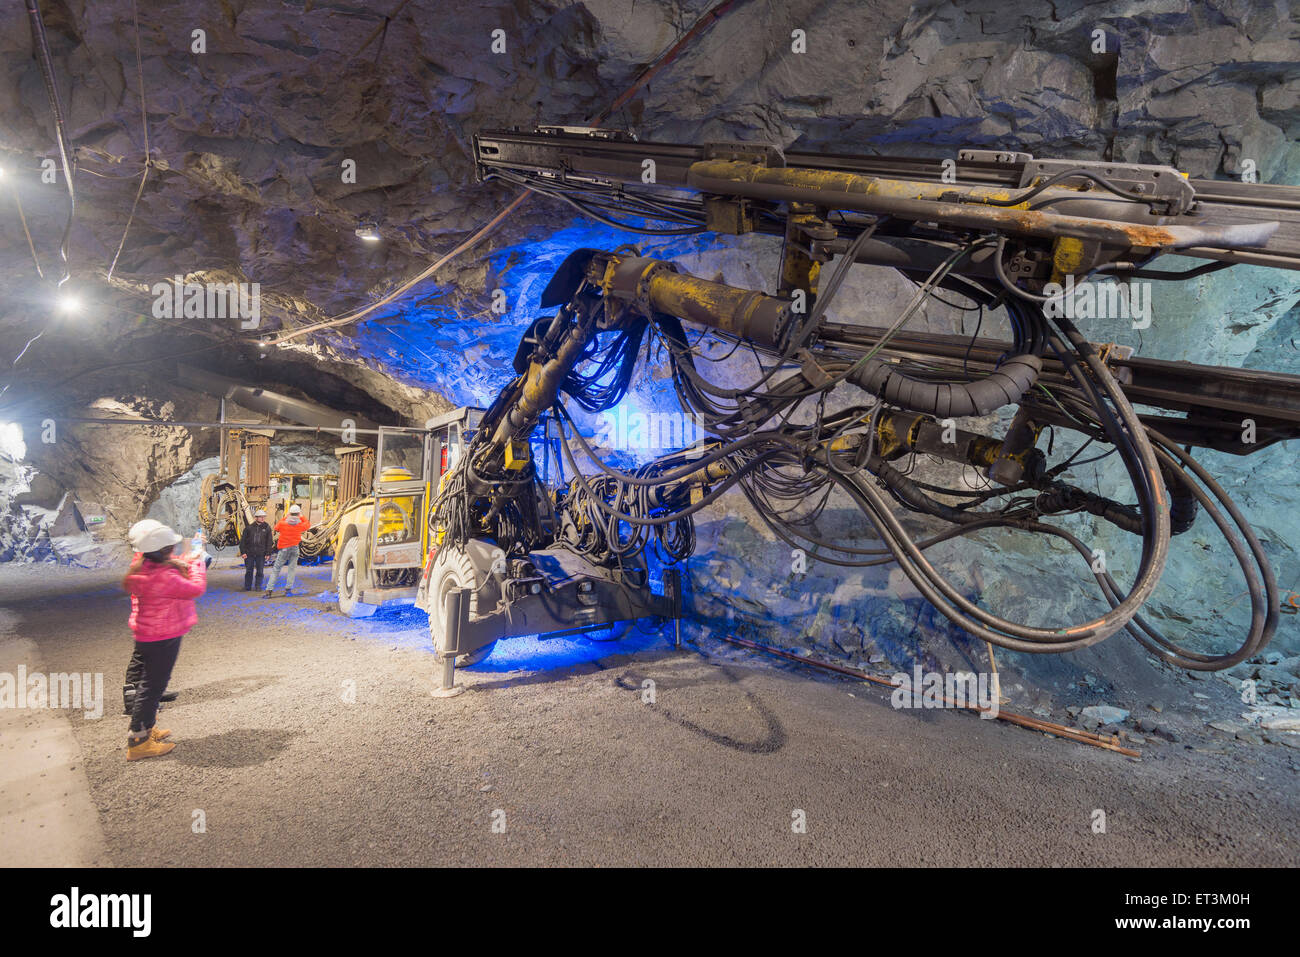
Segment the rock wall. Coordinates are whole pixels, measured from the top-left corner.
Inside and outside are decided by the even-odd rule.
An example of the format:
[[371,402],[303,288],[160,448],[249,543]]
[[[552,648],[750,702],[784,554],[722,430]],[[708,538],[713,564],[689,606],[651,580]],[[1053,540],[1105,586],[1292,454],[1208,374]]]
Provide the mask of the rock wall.
[[[216,430],[157,426],[62,424],[56,422],[25,431],[22,459],[0,454],[0,561],[49,561],[94,566],[119,561],[127,528],[146,516],[159,518],[181,531],[195,524],[198,490],[193,481],[205,464],[214,465],[219,442]],[[117,419],[150,418],[205,422],[218,421],[218,399],[171,385],[167,402],[128,394],[101,396],[68,417]],[[330,441],[308,433],[282,433],[272,461],[313,465],[312,471],[333,471],[337,466]],[[73,508],[104,514],[104,521],[69,537],[60,516]],[[264,421],[268,418],[228,402],[226,411],[231,419]]]

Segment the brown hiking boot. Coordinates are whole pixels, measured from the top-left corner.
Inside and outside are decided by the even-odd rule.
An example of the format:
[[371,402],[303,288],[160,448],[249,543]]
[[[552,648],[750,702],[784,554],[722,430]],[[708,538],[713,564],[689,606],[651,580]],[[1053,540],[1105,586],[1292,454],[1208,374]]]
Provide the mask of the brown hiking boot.
[[164,741],[167,738],[173,733],[168,729],[159,730],[155,724],[155,728],[150,729],[150,739],[156,742]]
[[127,749],[127,761],[133,761],[167,754],[175,748],[176,743],[156,740],[151,736],[147,736],[134,742],[129,739]]

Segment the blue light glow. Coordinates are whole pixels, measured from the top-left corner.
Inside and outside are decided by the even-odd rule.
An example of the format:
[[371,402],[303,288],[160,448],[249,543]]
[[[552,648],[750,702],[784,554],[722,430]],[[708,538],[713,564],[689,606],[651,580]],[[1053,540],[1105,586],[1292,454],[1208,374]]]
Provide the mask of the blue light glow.
[[[548,312],[538,305],[543,290],[565,258],[577,248],[614,249],[633,242],[646,254],[669,259],[725,244],[730,238],[714,236],[647,237],[577,218],[565,228],[528,241],[496,249],[486,258],[487,274],[479,308],[475,312],[454,303],[452,289],[425,284],[393,306],[396,313],[359,324],[354,334],[338,344],[342,350],[381,364],[385,370],[407,384],[438,391],[457,404],[486,407],[514,375],[511,364],[521,336],[534,319]],[[498,288],[505,293],[506,312],[500,316],[492,312],[492,292]]]
[[[277,622],[300,624],[308,634],[324,629],[348,634],[357,640],[427,653],[431,676],[436,662],[432,648],[427,615],[410,604],[381,607],[371,618],[347,619],[337,611],[329,568],[300,568],[294,598],[263,600],[258,592],[242,592],[243,567],[225,568],[215,563],[209,573],[209,590],[197,600],[200,620],[193,633],[201,639],[204,620],[214,617],[229,618],[232,614],[271,613]],[[500,639],[488,657],[468,670],[474,672],[504,673],[549,671],[571,667],[615,655],[669,647],[668,629],[654,629],[648,635],[633,625],[619,641],[603,642],[579,635],[550,638],[526,635]],[[649,622],[642,625],[649,632]]]

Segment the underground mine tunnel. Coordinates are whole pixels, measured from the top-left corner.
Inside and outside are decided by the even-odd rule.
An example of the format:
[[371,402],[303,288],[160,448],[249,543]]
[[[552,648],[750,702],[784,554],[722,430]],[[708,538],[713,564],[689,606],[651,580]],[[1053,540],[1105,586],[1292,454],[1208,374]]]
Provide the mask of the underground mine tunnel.
[[1217,867],[1295,865],[1300,845],[1300,563],[1300,145],[1300,9],[1285,3],[1053,3],[645,0],[339,3],[26,0],[4,6],[0,124],[0,841],[7,866],[142,867],[443,865]]

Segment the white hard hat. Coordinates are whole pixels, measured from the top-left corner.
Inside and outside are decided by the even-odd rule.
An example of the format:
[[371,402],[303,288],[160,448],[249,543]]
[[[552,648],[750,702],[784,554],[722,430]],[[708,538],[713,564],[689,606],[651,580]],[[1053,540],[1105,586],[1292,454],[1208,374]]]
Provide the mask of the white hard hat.
[[164,527],[161,522],[151,519],[144,519],[134,524],[129,530],[127,536],[128,541],[134,550],[139,550],[138,542],[141,537],[149,532],[159,528]]
[[169,546],[178,544],[183,538],[167,526],[158,523],[157,527],[147,530],[135,543],[138,550],[146,554],[156,551]]
[[294,504],[288,509],[288,514],[296,515],[301,513],[301,509],[298,504]]
[[266,515],[266,511],[260,508],[255,511],[255,517],[263,517]]

